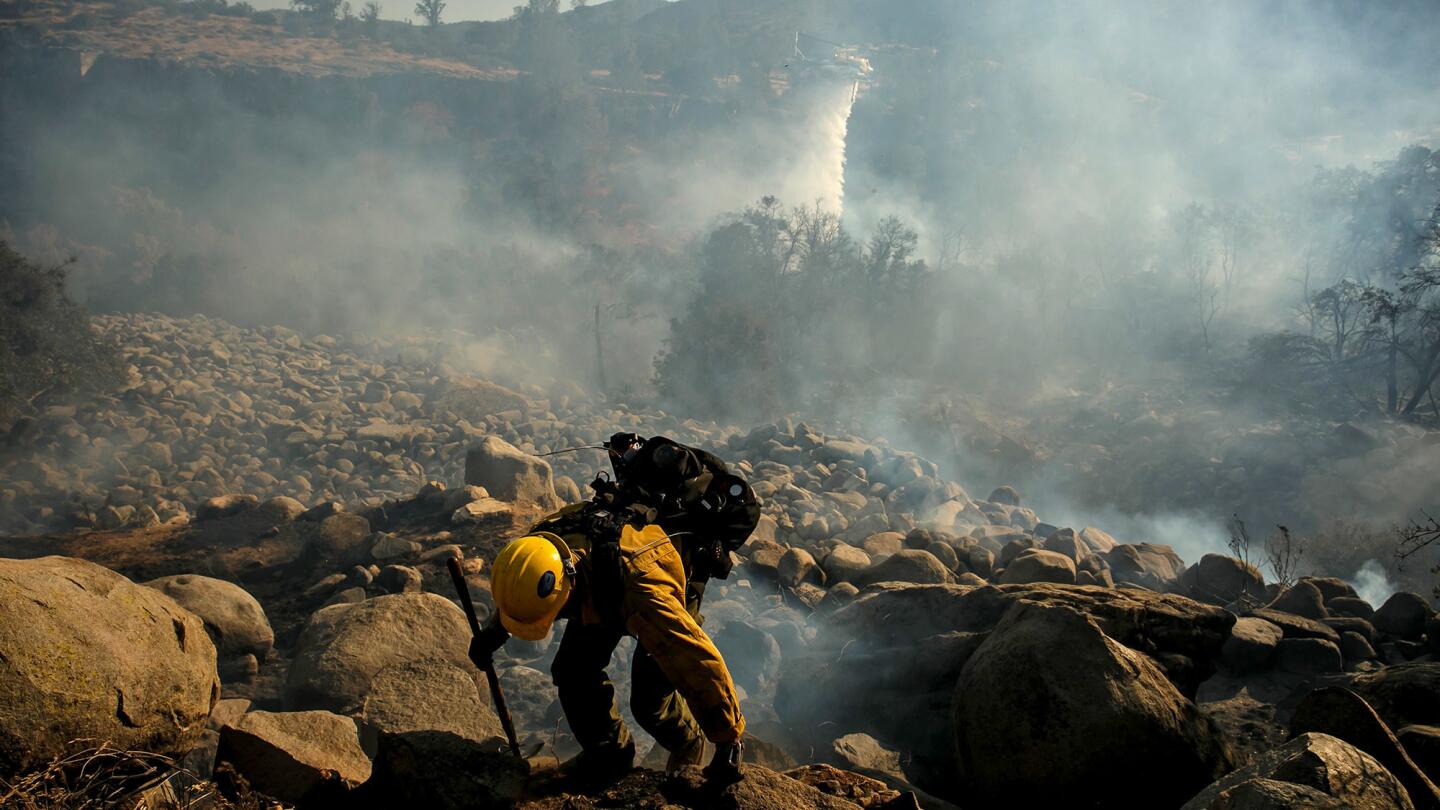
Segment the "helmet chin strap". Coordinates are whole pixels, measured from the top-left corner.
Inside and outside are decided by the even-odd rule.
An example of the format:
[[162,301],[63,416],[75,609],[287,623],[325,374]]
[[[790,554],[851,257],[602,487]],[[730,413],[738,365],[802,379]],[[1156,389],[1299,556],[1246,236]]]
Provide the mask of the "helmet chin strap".
[[577,571],[574,554],[568,546],[559,536],[549,532],[540,532],[539,536],[543,537],[555,547],[561,558],[563,574],[571,580],[572,586],[577,580]]

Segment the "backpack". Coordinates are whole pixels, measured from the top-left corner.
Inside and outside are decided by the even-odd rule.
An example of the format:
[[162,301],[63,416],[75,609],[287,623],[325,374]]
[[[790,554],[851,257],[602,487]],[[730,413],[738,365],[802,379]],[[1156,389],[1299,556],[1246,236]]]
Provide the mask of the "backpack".
[[606,445],[615,475],[612,482],[599,477],[590,485],[597,491],[596,499],[612,509],[627,509],[642,522],[660,524],[672,538],[680,540],[691,563],[690,578],[701,582],[709,578],[727,579],[733,564],[729,553],[738,550],[752,533],[760,517],[759,502],[746,480],[732,473],[721,459],[707,451],[681,444],[663,436],[643,438],[633,434],[616,433]]

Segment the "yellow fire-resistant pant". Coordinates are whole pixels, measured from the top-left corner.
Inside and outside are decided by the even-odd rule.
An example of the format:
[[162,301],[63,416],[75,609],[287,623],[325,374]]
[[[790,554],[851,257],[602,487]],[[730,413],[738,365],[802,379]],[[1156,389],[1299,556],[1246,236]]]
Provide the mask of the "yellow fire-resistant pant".
[[[626,631],[639,641],[633,662],[631,707],[638,722],[670,752],[691,747],[701,734],[714,743],[733,742],[742,736],[745,726],[734,684],[722,657],[686,606],[684,570],[679,552],[660,527],[652,525],[640,530],[627,527],[622,534],[621,551],[625,566],[625,588],[621,613]],[[627,746],[631,738],[615,706],[613,685],[605,671],[622,631],[602,624],[589,604],[568,624],[552,669],[564,712],[578,743],[587,750]]]

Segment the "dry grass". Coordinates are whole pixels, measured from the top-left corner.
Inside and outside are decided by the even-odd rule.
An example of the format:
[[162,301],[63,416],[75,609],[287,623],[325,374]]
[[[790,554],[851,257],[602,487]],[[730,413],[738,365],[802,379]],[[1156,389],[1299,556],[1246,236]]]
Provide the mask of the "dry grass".
[[261,808],[261,803],[233,803],[217,793],[213,784],[178,766],[171,758],[150,752],[122,750],[106,742],[75,740],[69,746],[74,752],[56,758],[43,767],[9,782],[0,778],[0,807],[9,810],[108,810],[112,808],[186,810],[193,808]]

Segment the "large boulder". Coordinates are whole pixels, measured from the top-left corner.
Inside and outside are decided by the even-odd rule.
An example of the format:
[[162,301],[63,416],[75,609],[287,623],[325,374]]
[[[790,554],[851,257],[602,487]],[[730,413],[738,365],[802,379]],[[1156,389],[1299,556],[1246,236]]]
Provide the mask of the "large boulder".
[[1342,671],[1343,667],[1343,658],[1337,643],[1322,639],[1310,638],[1282,638],[1275,648],[1273,659],[1274,666],[1283,671],[1299,674],[1317,674]]
[[1247,616],[1262,619],[1279,627],[1285,639],[1319,639],[1339,644],[1339,633],[1325,623],[1270,608],[1257,608],[1246,613]]
[[802,548],[794,547],[787,550],[781,557],[777,564],[777,574],[780,582],[792,588],[803,583],[818,585],[825,585],[825,574],[810,553]]
[[[1151,660],[1106,636],[1096,621],[1064,606],[1020,603],[1011,609],[966,664],[955,687],[952,715],[957,763],[957,790],[980,805],[1150,807],[1175,805],[1231,768],[1231,753],[1212,723],[1170,683]],[[1096,779],[1096,775],[1124,768],[1124,779]]]
[[429,659],[447,662],[467,671],[470,630],[464,613],[449,600],[432,593],[409,593],[382,596],[352,604],[335,604],[313,613],[297,641],[282,697],[286,710],[322,709],[343,714],[359,713],[376,677],[388,667]]
[[181,755],[199,735],[220,694],[215,648],[201,619],[159,591],[136,584],[117,573],[86,561],[59,556],[28,560],[0,559],[0,776],[7,776],[57,756],[75,739],[107,740],[118,747]]
[[1352,810],[1350,805],[1315,788],[1294,783],[1259,777],[1255,777],[1218,791],[1206,808],[1216,810]]
[[1323,594],[1313,581],[1301,580],[1291,587],[1284,590],[1268,607],[1272,609],[1316,620],[1325,620],[1329,615],[1324,603]]
[[368,554],[372,544],[368,542],[372,534],[371,525],[365,517],[352,513],[340,512],[325,517],[312,524],[307,523],[303,530],[295,529],[304,533],[307,553],[319,563],[328,564],[333,567],[340,567],[368,561]]
[[878,582],[901,582],[923,584],[947,583],[953,581],[953,574],[940,560],[928,551],[916,549],[902,549],[874,564],[854,577],[852,581],[859,589]]
[[1077,564],[1091,554],[1088,546],[1074,530],[1069,528],[1064,528],[1056,531],[1045,539],[1042,548],[1047,551],[1063,554]]
[[1218,605],[1227,605],[1242,599],[1263,600],[1265,595],[1264,578],[1256,567],[1235,557],[1217,554],[1205,554],[1198,563],[1185,570],[1179,579],[1178,591],[1196,600]]
[[488,700],[481,699],[472,667],[462,668],[448,661],[425,659],[392,664],[382,669],[371,682],[358,717],[362,738],[372,750],[380,734],[419,731],[444,731],[475,742],[503,735],[502,725]]
[[499,437],[487,436],[480,445],[466,451],[464,480],[466,484],[484,487],[493,497],[506,501],[537,506],[543,509],[557,508],[561,503],[554,490],[552,469],[546,460],[525,453]]
[[1217,659],[1235,618],[1227,611],[1180,597],[1144,591],[1046,584],[993,586],[921,585],[893,583],[874,584],[847,603],[813,619],[818,633],[808,646],[786,652],[774,704],[780,720],[814,750],[828,750],[836,736],[849,732],[865,732],[912,756],[914,783],[932,793],[943,793],[952,786],[953,763],[949,710],[956,681],[964,664],[1014,603],[1064,604],[1095,618],[1110,637],[1136,650],[1154,653],[1184,694],[1214,670],[1200,669],[1171,673],[1172,664],[1189,661],[1208,666]]
[[252,711],[233,724],[221,728],[216,763],[227,763],[256,790],[289,803],[331,804],[370,777],[371,763],[361,746],[355,721],[350,718],[323,711],[279,712]]
[[1292,737],[1309,732],[1332,735],[1359,749],[1373,758],[1393,775],[1404,788],[1415,805],[1422,810],[1435,810],[1440,807],[1440,791],[1372,707],[1353,691],[1337,687],[1321,687],[1306,694],[1295,707],[1289,723],[1289,732]]
[[861,549],[844,543],[840,543],[832,547],[820,564],[829,583],[852,582],[863,571],[872,565],[871,556]]
[[1376,629],[1385,634],[1402,639],[1413,640],[1420,639],[1424,632],[1426,622],[1434,613],[1425,597],[1412,592],[1396,592],[1381,607],[1376,610],[1371,620]]
[[1268,665],[1277,645],[1283,637],[1283,631],[1277,626],[1262,619],[1251,617],[1238,618],[1222,649],[1222,660],[1231,671],[1238,674],[1245,674],[1262,670]]
[[[1349,744],[1325,734],[1304,733],[1279,748],[1258,755],[1253,762],[1225,776],[1202,790],[1186,803],[1181,810],[1219,810],[1238,807],[1265,806],[1237,803],[1236,794],[1248,783],[1263,779],[1299,785],[1318,791],[1338,801],[1340,806],[1358,810],[1411,810],[1415,806],[1400,783],[1372,757]],[[1299,806],[1327,806],[1322,803]]]
[[222,674],[235,672],[246,656],[253,656],[255,663],[263,662],[274,642],[274,633],[261,605],[253,596],[235,583],[193,574],[160,577],[144,584],[149,587],[157,589],[200,618],[216,648]]
[[1034,549],[1022,553],[1006,566],[1000,578],[1001,584],[1026,584],[1041,583],[1074,584],[1076,577],[1076,562],[1070,557],[1055,551],[1040,549]]
[[554,732],[553,721],[563,713],[559,704],[558,690],[549,674],[527,666],[510,666],[499,670],[499,677],[509,710],[520,734],[549,734]]
[[1348,686],[1363,698],[1391,728],[1396,729],[1411,725],[1440,725],[1440,662],[1411,662],[1390,666],[1373,673],[1355,675]]
[[1169,545],[1146,543],[1117,545],[1103,555],[1117,585],[1128,583],[1161,592],[1168,592],[1173,588],[1184,566],[1183,561]]

